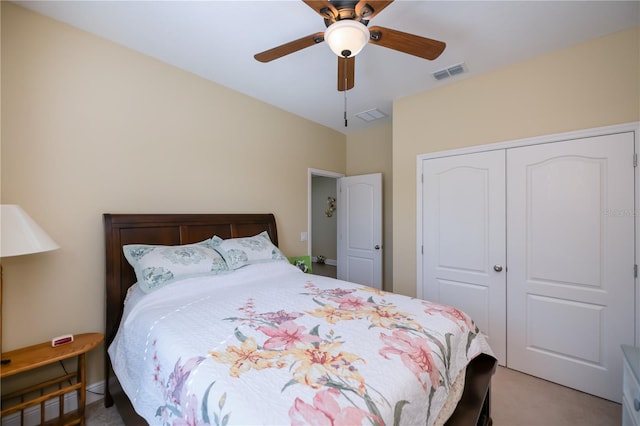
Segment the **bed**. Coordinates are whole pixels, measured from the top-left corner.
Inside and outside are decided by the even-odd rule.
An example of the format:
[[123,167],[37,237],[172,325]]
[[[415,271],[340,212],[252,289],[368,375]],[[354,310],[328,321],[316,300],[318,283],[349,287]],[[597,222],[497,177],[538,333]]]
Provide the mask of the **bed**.
[[[490,381],[497,364],[483,335],[466,315],[452,308],[325,277],[306,274],[288,263],[279,249],[275,217],[271,214],[104,214],[106,257],[105,406],[115,405],[127,425],[163,424],[318,424],[324,421],[353,424],[407,424],[490,425]],[[156,289],[157,276],[138,279],[131,257],[140,247],[186,246],[223,254],[224,272],[174,277]],[[247,261],[247,255],[233,257],[238,244],[257,243],[273,244],[273,261]],[[196,333],[192,338],[186,330]]]

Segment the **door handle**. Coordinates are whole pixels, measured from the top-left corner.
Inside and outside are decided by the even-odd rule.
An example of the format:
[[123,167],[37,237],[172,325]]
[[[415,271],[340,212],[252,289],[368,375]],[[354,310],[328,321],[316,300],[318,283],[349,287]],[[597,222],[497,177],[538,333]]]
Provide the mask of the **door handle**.
[[376,250],[380,250],[381,248],[381,246],[379,245],[375,245],[374,249]]
[[501,272],[503,269],[504,268],[500,265],[496,264],[495,266],[494,264],[493,270],[497,272]]

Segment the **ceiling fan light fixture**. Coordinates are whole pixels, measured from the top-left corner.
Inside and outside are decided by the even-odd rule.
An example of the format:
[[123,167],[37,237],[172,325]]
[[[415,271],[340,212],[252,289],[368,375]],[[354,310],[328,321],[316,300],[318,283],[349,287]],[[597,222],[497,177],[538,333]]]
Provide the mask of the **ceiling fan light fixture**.
[[324,34],[325,40],[333,52],[340,57],[352,57],[358,54],[368,42],[370,35],[369,30],[365,25],[358,21],[352,20],[339,20],[328,27]]

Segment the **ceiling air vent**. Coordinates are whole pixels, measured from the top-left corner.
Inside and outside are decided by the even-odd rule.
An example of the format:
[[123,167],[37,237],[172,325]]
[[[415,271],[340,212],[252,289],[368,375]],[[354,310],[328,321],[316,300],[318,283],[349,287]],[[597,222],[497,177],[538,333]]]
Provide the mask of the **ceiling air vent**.
[[357,115],[355,116],[367,122],[375,121],[376,120],[386,117],[386,114],[385,114],[379,110],[374,108],[354,115]]
[[432,72],[433,77],[437,80],[442,80],[447,78],[453,76],[463,73],[466,71],[464,63],[460,63],[452,66],[445,69],[439,70],[433,73]]

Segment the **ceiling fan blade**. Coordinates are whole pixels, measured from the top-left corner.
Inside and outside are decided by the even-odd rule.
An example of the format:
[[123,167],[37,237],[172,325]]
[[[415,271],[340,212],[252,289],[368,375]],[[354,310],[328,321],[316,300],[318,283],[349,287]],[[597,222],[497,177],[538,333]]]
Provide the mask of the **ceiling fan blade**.
[[369,42],[381,46],[419,57],[430,60],[435,60],[444,50],[447,45],[443,42],[391,29],[377,26],[369,27],[370,33],[370,38]]
[[394,1],[392,0],[388,0],[384,1],[378,0],[373,0],[369,1],[365,0],[361,0],[356,4],[355,9],[356,15],[367,21],[371,19]]
[[254,55],[254,58],[259,61],[265,63],[314,45],[324,41],[324,32],[319,32],[314,34],[301,38]]
[[[352,89],[354,87],[355,63],[355,57],[338,57],[338,91],[343,91]],[[346,82],[346,88],[344,87]]]
[[324,0],[303,0],[303,2],[313,9],[317,13],[321,16],[326,19],[332,20],[338,17],[338,12],[336,8],[328,1]]

